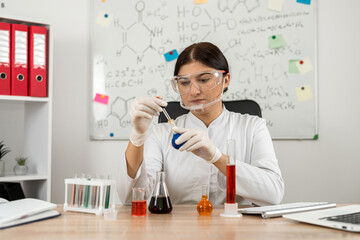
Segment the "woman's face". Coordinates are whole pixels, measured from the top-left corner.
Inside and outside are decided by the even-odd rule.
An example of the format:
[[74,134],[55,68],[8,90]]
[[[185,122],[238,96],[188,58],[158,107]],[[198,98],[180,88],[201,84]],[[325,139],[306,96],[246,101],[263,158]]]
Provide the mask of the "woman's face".
[[[229,84],[230,76],[229,74],[223,75],[222,73],[216,72],[223,69],[215,69],[207,66],[197,61],[181,66],[179,70],[178,76],[184,76],[185,81],[180,85],[180,82],[178,80],[179,92],[182,100],[185,106],[189,107],[202,104],[204,105],[215,101],[220,98],[223,91]],[[212,83],[214,80],[214,84]],[[221,100],[219,103],[221,104]]]

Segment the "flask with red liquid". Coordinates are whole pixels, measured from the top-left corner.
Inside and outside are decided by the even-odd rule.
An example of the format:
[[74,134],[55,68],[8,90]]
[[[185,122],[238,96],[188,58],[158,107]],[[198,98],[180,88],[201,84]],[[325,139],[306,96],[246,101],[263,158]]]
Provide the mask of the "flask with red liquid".
[[156,183],[152,195],[148,209],[151,213],[156,213],[160,214],[169,213],[172,211],[172,206],[167,188],[165,181],[165,173],[162,171],[158,171],[156,174]]
[[208,187],[207,185],[203,185],[202,188],[202,197],[200,201],[197,206],[197,210],[200,215],[209,215],[212,213],[213,207],[211,203],[208,198]]

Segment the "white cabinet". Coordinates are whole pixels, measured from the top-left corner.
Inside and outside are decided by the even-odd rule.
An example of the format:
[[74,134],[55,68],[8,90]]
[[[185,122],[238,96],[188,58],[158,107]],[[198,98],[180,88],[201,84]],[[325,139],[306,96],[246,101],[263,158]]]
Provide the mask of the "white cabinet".
[[[6,155],[4,159],[5,165],[5,176],[0,178],[0,182],[20,182],[23,188],[26,197],[31,197],[40,199],[50,201],[51,191],[51,166],[52,112],[52,46],[53,40],[50,25],[22,19],[0,18],[3,21],[18,23],[29,25],[34,24],[44,26],[48,29],[48,36],[47,79],[48,97],[44,98],[36,97],[0,95],[0,141],[4,140],[5,145],[13,151]],[[12,168],[15,164],[15,157],[22,155],[28,158],[29,171],[27,175],[21,176],[15,175]]]

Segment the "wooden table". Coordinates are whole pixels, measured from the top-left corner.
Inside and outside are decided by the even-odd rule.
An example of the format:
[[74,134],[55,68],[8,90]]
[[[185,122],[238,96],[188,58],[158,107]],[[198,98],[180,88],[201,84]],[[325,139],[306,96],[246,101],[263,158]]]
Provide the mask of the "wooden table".
[[218,215],[224,210],[220,207],[214,209],[212,215],[208,216],[199,216],[195,206],[175,205],[171,214],[160,215],[148,213],[146,217],[131,217],[131,206],[117,206],[118,212],[117,220],[104,220],[104,216],[96,216],[92,214],[69,212],[63,212],[61,204],[57,209],[63,215],[55,218],[6,229],[0,230],[0,240],[25,239],[100,239],[106,240],[113,239],[166,239],[173,240],[180,239],[184,240],[211,239],[221,240],[226,239],[244,239],[248,240],[255,239],[263,240],[270,239],[284,240],[297,239],[360,239],[360,234],[348,232],[316,226],[300,223],[282,218],[263,219],[259,216],[253,216],[245,215],[241,218],[224,218]]

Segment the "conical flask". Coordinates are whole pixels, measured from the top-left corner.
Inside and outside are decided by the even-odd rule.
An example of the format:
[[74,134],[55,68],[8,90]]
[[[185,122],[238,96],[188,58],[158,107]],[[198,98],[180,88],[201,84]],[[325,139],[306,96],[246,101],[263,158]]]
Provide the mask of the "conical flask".
[[158,171],[156,174],[156,182],[155,187],[152,193],[151,200],[148,208],[151,213],[161,213],[159,214],[166,213],[170,213],[172,210],[172,206],[165,181],[165,173],[162,171]]

